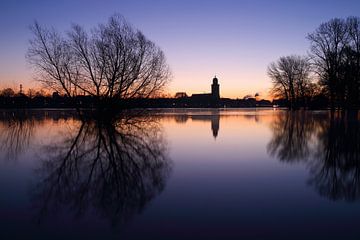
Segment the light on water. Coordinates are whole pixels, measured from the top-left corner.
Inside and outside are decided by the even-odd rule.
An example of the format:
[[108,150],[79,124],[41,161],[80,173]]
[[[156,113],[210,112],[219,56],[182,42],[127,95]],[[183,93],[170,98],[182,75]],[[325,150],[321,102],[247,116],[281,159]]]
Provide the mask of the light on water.
[[0,174],[0,222],[2,239],[25,238],[30,234],[38,239],[116,239],[120,238],[131,239],[231,239],[298,238],[355,239],[359,236],[358,221],[360,214],[359,154],[360,150],[360,123],[356,114],[332,114],[326,111],[310,112],[292,112],[269,109],[186,109],[128,111],[115,119],[79,117],[76,112],[59,110],[3,111],[0,115],[0,145],[1,149]]

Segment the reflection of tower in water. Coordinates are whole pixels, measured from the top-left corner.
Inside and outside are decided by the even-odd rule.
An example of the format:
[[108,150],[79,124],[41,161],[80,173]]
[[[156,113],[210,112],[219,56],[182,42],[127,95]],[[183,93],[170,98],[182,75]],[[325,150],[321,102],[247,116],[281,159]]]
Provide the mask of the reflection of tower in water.
[[216,140],[217,135],[218,137],[219,125],[220,119],[220,115],[213,115],[211,119],[211,127],[213,134],[213,135]]
[[216,140],[216,138],[218,135],[219,130],[220,126],[220,119],[219,110],[213,110],[212,109],[211,114],[197,115],[192,115],[191,117],[192,121],[198,121],[207,122],[211,122],[211,128],[213,136]]

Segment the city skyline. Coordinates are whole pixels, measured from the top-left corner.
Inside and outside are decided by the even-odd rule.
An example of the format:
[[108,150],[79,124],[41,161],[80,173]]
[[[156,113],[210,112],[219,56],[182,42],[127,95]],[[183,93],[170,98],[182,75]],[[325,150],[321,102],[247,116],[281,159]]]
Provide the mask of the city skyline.
[[31,33],[28,28],[36,18],[41,24],[49,27],[53,27],[63,32],[69,29],[72,23],[77,23],[89,29],[107,21],[108,17],[115,13],[121,14],[136,28],[140,30],[163,50],[172,71],[173,78],[167,90],[173,96],[176,92],[197,93],[208,92],[209,83],[216,74],[221,84],[221,97],[241,98],[248,94],[259,92],[262,98],[268,98],[268,90],[271,85],[270,80],[266,74],[267,65],[281,56],[295,54],[306,55],[309,48],[309,43],[305,36],[314,30],[322,23],[332,18],[339,17],[357,16],[360,3],[348,0],[345,4],[338,1],[326,1],[289,3],[280,0],[268,2],[264,1],[211,1],[194,3],[190,1],[158,1],[154,2],[142,1],[134,3],[130,1],[107,1],[106,5],[99,1],[64,1],[60,3],[55,2],[39,1],[31,3],[24,1],[1,1],[0,7],[3,11],[0,17],[0,29],[2,33],[0,39],[0,79],[1,87],[12,87],[18,89],[20,83],[26,88],[38,85],[33,79],[34,73],[26,61],[25,57]]

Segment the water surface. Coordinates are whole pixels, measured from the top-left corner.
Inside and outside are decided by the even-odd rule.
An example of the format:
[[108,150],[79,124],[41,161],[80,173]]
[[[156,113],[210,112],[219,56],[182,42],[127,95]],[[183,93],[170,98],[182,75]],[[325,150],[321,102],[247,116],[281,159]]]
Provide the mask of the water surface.
[[290,113],[282,110],[264,109],[195,109],[133,111],[121,114],[116,119],[79,117],[75,111],[48,110],[18,111],[0,111],[0,239],[28,238],[39,239],[240,239],[358,239],[360,235],[359,223],[360,211],[360,123],[356,114],[331,114],[327,111]]

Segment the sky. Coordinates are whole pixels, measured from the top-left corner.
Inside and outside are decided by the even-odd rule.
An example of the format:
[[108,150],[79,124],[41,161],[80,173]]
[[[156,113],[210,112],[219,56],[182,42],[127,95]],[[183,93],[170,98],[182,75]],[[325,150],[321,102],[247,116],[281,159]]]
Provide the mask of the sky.
[[40,24],[65,32],[69,29],[72,23],[77,23],[89,29],[106,22],[109,17],[115,13],[123,15],[134,27],[140,30],[163,50],[172,71],[173,78],[167,89],[168,93],[184,92],[188,94],[210,92],[212,78],[216,75],[220,81],[220,97],[241,98],[248,94],[260,93],[260,97],[267,98],[271,84],[266,72],[268,65],[282,56],[295,54],[306,55],[309,50],[309,42],[306,38],[307,34],[312,32],[322,23],[336,17],[360,16],[360,0],[354,0],[300,0],[296,1],[282,0],[221,0],[215,1],[173,0],[55,0],[0,0],[0,87],[12,87],[17,90],[20,83],[26,88],[40,86],[34,79],[35,73],[25,58],[31,35],[29,27],[36,19]]

